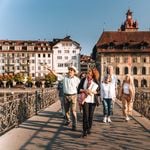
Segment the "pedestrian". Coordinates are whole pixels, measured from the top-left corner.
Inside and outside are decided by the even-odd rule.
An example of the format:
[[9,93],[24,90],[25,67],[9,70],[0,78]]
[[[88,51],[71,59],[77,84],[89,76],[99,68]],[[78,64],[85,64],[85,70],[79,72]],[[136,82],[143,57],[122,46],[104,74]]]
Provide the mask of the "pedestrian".
[[[65,125],[71,126],[70,125],[72,121],[72,130],[74,131],[76,130],[77,122],[77,115],[76,111],[77,103],[77,89],[80,82],[80,79],[76,76],[75,76],[78,72],[75,66],[72,66],[68,67],[68,74],[64,77],[63,82],[64,99],[65,105],[65,112],[66,120]],[[71,121],[70,113],[70,111],[72,115],[72,119]]]
[[65,118],[65,112],[64,99],[63,85],[63,83],[64,82],[60,81],[59,80],[58,85],[59,96],[61,104],[61,109],[64,120]]
[[120,94],[120,98],[122,102],[122,106],[123,116],[125,117],[125,121],[129,121],[130,120],[129,116],[132,115],[133,108],[133,104],[135,95],[135,88],[132,77],[130,76],[132,75],[126,74],[125,77],[121,86],[120,92],[119,96]]
[[[64,76],[60,74],[57,74],[53,71],[49,69],[49,71],[52,71],[57,77],[59,81],[62,81],[63,87],[64,100],[65,116],[65,123],[64,125],[70,126],[72,122],[72,130],[74,131],[76,130],[77,122],[77,115],[76,111],[77,103],[77,89],[80,82],[80,80],[76,75],[78,72],[77,68],[74,66],[70,66],[68,67],[68,71],[67,75]],[[70,115],[71,113],[72,117]]]
[[[114,73],[114,70],[112,65],[109,65],[107,68],[107,74],[109,74],[111,78],[112,88],[112,90],[114,90],[112,94],[115,94],[113,95],[112,104],[114,110],[114,107],[116,99],[116,95],[118,94],[118,90],[117,85],[118,84],[117,77]],[[112,113],[113,115],[113,112]]]
[[78,88],[78,92],[79,94],[83,94],[85,95],[81,97],[83,97],[82,101],[81,105],[82,103],[83,116],[82,121],[83,119],[83,129],[81,137],[83,137],[83,138],[87,136],[87,134],[90,134],[91,132],[93,120],[94,111],[96,106],[95,98],[94,95],[98,93],[97,92],[98,84],[94,81],[98,80],[94,77],[96,77],[99,75],[95,75],[93,69],[89,69],[87,73],[86,77],[81,80]]
[[110,117],[112,114],[113,108],[112,103],[114,96],[114,86],[111,80],[111,76],[108,74],[106,76],[105,74],[104,80],[101,84],[101,91],[100,89],[101,95],[101,99],[103,106],[103,114],[104,116],[103,121],[104,123],[108,122],[108,123],[112,122]]

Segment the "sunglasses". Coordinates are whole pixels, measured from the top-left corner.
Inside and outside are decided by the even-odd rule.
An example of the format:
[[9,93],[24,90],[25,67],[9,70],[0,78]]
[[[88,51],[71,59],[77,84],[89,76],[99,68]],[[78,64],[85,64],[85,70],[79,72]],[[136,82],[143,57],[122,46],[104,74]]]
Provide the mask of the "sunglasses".
[[74,70],[70,68],[69,71],[74,71]]

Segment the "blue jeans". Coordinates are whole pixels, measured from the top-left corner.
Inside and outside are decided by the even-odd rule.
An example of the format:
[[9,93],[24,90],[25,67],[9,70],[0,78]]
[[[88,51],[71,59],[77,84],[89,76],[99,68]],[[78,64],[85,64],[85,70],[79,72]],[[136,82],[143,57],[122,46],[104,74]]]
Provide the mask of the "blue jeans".
[[112,115],[112,107],[113,109],[112,104],[112,99],[110,98],[104,98],[102,102],[103,104],[103,110],[104,116],[108,116]]

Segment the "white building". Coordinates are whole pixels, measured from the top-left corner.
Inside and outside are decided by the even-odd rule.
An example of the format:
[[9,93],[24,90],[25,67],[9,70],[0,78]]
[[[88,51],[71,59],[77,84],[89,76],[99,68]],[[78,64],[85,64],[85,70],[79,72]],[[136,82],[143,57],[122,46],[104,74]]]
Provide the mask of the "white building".
[[80,51],[81,49],[80,44],[72,40],[71,40],[69,36],[66,37],[62,39],[55,39],[51,42],[52,41],[36,41],[8,40],[0,40],[0,74],[12,74],[21,73],[27,76],[30,75],[34,78],[37,77],[42,77],[49,72],[47,68],[47,67],[52,69],[56,71],[57,73],[61,73],[63,74],[67,72],[68,71],[67,69],[69,65],[73,65],[77,67],[80,71]]
[[80,52],[81,48],[79,44],[76,42],[72,40],[71,40],[69,36],[68,36],[63,39],[54,39],[54,44],[52,49],[53,53],[53,57],[52,68],[54,70],[58,73],[64,74],[64,73],[68,72],[68,66],[74,65],[79,71],[80,69]]

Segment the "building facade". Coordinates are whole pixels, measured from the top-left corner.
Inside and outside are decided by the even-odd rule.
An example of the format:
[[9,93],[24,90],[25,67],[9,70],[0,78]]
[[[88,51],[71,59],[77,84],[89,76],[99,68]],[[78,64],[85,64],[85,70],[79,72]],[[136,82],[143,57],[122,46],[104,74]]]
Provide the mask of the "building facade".
[[25,75],[26,76],[31,76],[34,78],[38,77],[42,77],[49,72],[47,68],[53,69],[54,70],[58,73],[65,73],[69,70],[67,70],[68,66],[73,65],[74,65],[79,69],[80,69],[80,65],[79,61],[80,57],[80,51],[81,49],[80,44],[72,40],[71,40],[69,36],[66,37],[62,39],[55,39],[52,41],[37,41],[7,40],[0,40],[0,74],[12,74],[21,73]]
[[117,76],[119,81],[122,82],[125,74],[131,74],[133,77],[135,86],[138,87],[150,87],[150,31],[138,31],[138,25],[137,21],[134,21],[132,17],[132,13],[129,9],[126,14],[126,19],[118,31],[104,31],[93,49],[93,57],[98,65],[101,66],[101,76],[103,77],[106,71],[106,69],[108,65],[112,65],[114,67],[114,71]]
[[95,62],[93,61],[95,60],[92,60],[91,56],[85,55],[81,55],[80,58],[80,66],[81,70],[80,68],[81,73],[87,73],[87,71],[90,70],[88,69],[92,67]]

